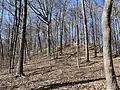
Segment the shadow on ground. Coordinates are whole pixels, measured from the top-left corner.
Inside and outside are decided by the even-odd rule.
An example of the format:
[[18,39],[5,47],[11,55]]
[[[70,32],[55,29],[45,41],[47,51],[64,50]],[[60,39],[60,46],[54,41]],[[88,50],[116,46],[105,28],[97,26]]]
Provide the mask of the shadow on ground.
[[[92,82],[101,80],[105,80],[105,78],[104,77],[100,77],[102,78],[91,79],[80,81],[71,82],[59,83],[47,85],[41,86],[43,87],[35,88],[33,89],[33,88],[29,90],[49,90],[55,89],[60,87],[69,86],[73,86],[79,84],[83,84]],[[120,75],[116,75],[116,77],[120,77]]]
[[50,90],[55,89],[60,87],[69,86],[73,86],[77,84],[82,84],[92,82],[101,80],[105,80],[105,78],[99,78],[95,79],[87,80],[79,81],[71,82],[59,83],[47,85],[34,89],[33,88],[29,90]]

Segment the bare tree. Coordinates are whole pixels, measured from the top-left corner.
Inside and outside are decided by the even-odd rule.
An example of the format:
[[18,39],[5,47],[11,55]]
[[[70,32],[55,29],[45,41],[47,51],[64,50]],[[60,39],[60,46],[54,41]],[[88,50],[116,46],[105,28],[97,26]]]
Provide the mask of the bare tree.
[[76,36],[77,48],[77,65],[79,70],[79,61],[80,55],[79,57],[80,53],[79,47],[80,49],[79,44],[79,40],[80,42],[79,37],[79,30],[78,26],[79,28],[78,23],[78,0],[76,0],[77,5],[76,16],[75,15],[76,23],[76,31],[77,29],[76,33],[77,37]]
[[0,51],[2,58],[2,64],[4,60],[4,51],[3,50],[5,49],[3,49],[2,36],[1,34],[2,30],[1,29],[3,21],[4,9],[3,10],[4,4],[4,0],[2,0],[2,7],[0,20],[0,49],[1,47]]
[[85,7],[85,0],[81,0],[82,8],[83,22],[84,29],[85,39],[85,49],[86,61],[89,62],[89,55],[88,42],[89,44],[88,40],[88,36],[87,23],[86,15],[85,10],[86,12]]
[[24,75],[23,72],[23,66],[24,52],[25,48],[26,38],[25,39],[26,35],[26,30],[27,16],[27,0],[24,0],[24,4],[23,2],[24,7],[23,10],[24,8],[23,17],[23,25],[22,30],[23,28],[22,35],[21,47],[20,54],[20,59],[18,61],[17,72],[20,76],[23,75]]
[[103,41],[103,52],[104,66],[106,80],[107,90],[119,90],[119,87],[118,87],[116,78],[113,64],[112,56],[111,41],[111,17],[110,19],[111,15],[112,9],[113,0],[105,0],[104,5],[102,17],[102,27]]
[[93,10],[94,2],[92,1],[91,3],[91,0],[89,0],[89,7],[91,20],[92,32],[92,36],[94,49],[94,57],[97,57],[97,53],[96,49],[97,51],[96,46],[97,48],[96,43],[96,38],[97,34],[96,36],[97,32],[95,20],[95,17],[93,15],[94,11]]
[[47,25],[47,55],[49,56],[51,52],[51,47],[50,43],[51,43],[50,37],[50,33],[51,29],[50,31],[51,27],[52,15],[52,11],[54,4],[54,0],[49,1],[51,0],[36,0],[36,1],[32,3],[37,4],[38,7],[36,7],[36,6],[31,3],[33,2],[29,2],[29,5],[33,11],[37,14],[38,18],[42,21]]

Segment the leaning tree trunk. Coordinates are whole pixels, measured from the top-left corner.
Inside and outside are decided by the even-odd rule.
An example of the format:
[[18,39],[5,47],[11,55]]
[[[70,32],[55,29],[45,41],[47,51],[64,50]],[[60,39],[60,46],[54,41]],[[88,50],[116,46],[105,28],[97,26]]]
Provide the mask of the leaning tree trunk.
[[18,75],[21,75],[19,76],[24,75],[23,72],[23,64],[24,54],[25,46],[26,38],[25,40],[26,33],[26,29],[27,15],[27,0],[24,0],[24,9],[23,22],[23,29],[22,36],[21,47],[20,56],[20,60],[18,62],[17,71]]
[[119,87],[118,87],[115,75],[114,67],[113,66],[112,54],[111,43],[111,28],[110,24],[111,24],[110,20],[111,22],[110,17],[112,10],[112,6],[113,0],[105,0],[103,11],[102,18],[102,27],[103,41],[103,52],[104,66],[106,81],[106,83],[107,87],[106,85],[107,90],[119,90]]

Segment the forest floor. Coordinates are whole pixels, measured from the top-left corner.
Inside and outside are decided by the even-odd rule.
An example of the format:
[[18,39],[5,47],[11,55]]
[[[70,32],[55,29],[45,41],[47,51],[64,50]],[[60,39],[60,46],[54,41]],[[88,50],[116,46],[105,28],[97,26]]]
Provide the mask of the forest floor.
[[[75,47],[67,47],[64,51],[63,49],[63,54],[60,56],[58,56],[58,59],[53,59],[53,55],[52,57],[47,57],[46,54],[38,55],[40,54],[33,56],[28,62],[27,60],[25,65],[24,63],[24,72],[26,76],[27,77],[16,77],[15,74],[16,73],[8,74],[8,70],[4,70],[1,74],[0,72],[0,90],[105,90],[105,81],[103,63],[103,59],[102,54],[98,53],[98,57],[94,58],[93,51],[94,50],[90,50],[90,62],[85,62],[85,60],[84,49],[79,50],[81,51],[80,56],[81,56],[80,63],[80,67],[78,70],[77,65],[77,56],[76,52]],[[120,86],[120,57],[116,57],[118,58],[113,58],[115,70],[116,73],[119,86]]]

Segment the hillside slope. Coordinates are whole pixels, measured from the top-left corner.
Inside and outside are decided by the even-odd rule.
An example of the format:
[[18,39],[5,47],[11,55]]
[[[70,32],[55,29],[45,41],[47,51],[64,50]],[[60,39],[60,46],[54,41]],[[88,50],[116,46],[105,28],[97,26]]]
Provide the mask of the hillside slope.
[[[67,47],[63,50],[63,54],[60,56],[58,56],[58,59],[54,59],[53,56],[49,57],[46,56],[46,54],[41,54],[35,55],[28,61],[26,61],[26,63],[24,66],[24,72],[26,76],[27,77],[16,77],[14,71],[11,75],[7,73],[7,70],[2,73],[0,73],[0,90],[105,90],[105,83],[103,63],[102,54],[98,53],[98,57],[94,58],[92,48],[90,51],[90,62],[85,62],[84,48],[82,47],[80,51],[81,51],[80,56],[81,56],[80,63],[80,69],[78,69],[76,63],[77,63],[76,47],[69,47],[71,46]],[[120,57],[116,57],[118,58],[114,58],[114,65],[116,73],[118,77],[118,81],[120,80],[120,76],[119,78],[120,72],[120,62],[119,64]]]

